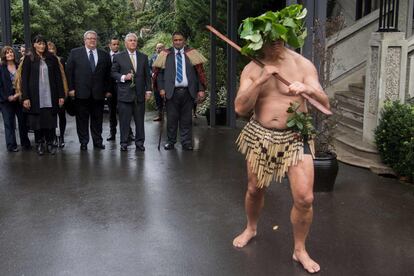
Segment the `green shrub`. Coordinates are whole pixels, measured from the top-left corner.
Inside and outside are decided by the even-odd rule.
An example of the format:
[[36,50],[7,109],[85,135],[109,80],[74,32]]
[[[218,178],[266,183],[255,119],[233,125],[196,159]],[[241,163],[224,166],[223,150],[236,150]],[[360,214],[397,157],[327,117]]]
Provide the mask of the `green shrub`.
[[172,39],[171,34],[163,32],[159,32],[155,34],[154,35],[154,36],[147,40],[144,45],[139,50],[146,54],[149,58],[154,54],[156,45],[158,43],[163,43],[167,49],[168,48],[171,47],[172,41]]
[[390,166],[399,176],[408,178],[408,181],[412,182],[414,178],[414,105],[409,103],[404,104],[389,101],[384,104],[384,108],[381,114],[381,118],[375,132],[375,141],[381,157],[384,163]]

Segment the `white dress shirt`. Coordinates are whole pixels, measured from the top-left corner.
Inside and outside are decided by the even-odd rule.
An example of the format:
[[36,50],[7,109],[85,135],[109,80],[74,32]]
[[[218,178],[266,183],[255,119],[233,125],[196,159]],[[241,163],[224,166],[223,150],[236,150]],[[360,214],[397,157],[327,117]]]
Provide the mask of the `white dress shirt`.
[[[127,52],[129,56],[129,58],[134,60],[135,64],[134,72],[135,71],[136,73],[137,59],[136,51],[132,52],[131,53],[128,49]],[[120,80],[123,84],[125,81],[125,79],[126,75],[122,75]]]
[[115,55],[119,52],[114,52],[111,50],[110,52],[111,62],[113,62],[113,59],[114,55]]
[[[98,55],[97,50],[96,48],[92,50],[93,56],[94,54],[95,68],[98,62]],[[87,54],[88,60],[89,58],[89,53],[91,49],[89,49],[86,47],[85,47]]]

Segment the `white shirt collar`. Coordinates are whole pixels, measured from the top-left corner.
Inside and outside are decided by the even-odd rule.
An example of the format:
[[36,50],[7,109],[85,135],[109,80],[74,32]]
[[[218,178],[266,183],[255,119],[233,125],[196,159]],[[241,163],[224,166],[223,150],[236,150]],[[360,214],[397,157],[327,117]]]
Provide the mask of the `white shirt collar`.
[[174,48],[175,54],[180,53],[182,54],[183,52],[183,48],[178,50],[179,49]]
[[93,50],[88,48],[85,46],[86,50],[88,53],[92,50],[92,51],[92,52],[96,53],[97,51],[96,47],[94,50],[93,48]]

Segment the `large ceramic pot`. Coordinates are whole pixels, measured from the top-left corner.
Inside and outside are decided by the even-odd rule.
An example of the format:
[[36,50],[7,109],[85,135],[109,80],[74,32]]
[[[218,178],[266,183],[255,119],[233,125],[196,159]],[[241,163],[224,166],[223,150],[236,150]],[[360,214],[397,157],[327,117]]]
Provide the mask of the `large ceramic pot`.
[[314,170],[315,174],[314,185],[314,192],[329,192],[333,191],[334,186],[338,171],[338,162],[335,153],[325,153],[322,155],[316,156],[314,160]]
[[[217,107],[216,110],[216,125],[226,125],[226,123],[227,109],[224,107]],[[207,107],[205,115],[207,120],[208,125],[210,125],[210,109],[208,108]]]

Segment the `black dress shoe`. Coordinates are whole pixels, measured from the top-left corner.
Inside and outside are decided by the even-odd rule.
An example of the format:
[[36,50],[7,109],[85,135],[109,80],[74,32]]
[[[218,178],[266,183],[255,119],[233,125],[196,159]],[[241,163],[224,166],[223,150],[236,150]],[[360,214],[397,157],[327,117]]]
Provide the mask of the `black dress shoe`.
[[44,155],[45,148],[44,143],[39,143],[36,148],[37,150],[38,155]]
[[14,148],[8,149],[9,152],[17,152],[20,150],[16,147]]
[[145,151],[145,147],[142,145],[137,145],[136,147],[136,151]]
[[32,147],[29,143],[28,145],[23,145],[22,147],[24,151],[29,151],[33,148]]
[[94,144],[94,148],[99,149],[105,149],[105,145],[101,144]]
[[164,145],[164,149],[166,150],[170,150],[174,149],[174,144],[170,143],[168,143]]
[[110,141],[115,141],[115,135],[112,134],[105,140]]
[[191,145],[182,145],[182,149],[186,151],[193,151],[193,146]]
[[81,144],[80,148],[82,151],[86,151],[87,149],[87,144]]
[[52,144],[48,144],[47,147],[47,152],[51,154],[51,155],[55,155],[56,153],[56,147]]
[[127,145],[121,145],[120,150],[120,151],[124,151],[124,152],[128,150]]

